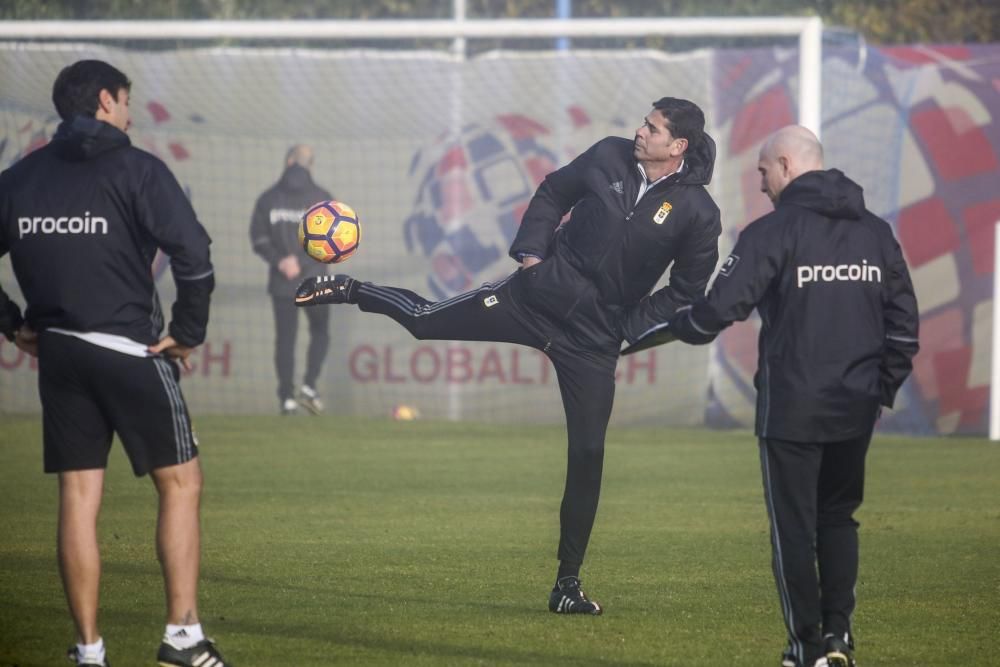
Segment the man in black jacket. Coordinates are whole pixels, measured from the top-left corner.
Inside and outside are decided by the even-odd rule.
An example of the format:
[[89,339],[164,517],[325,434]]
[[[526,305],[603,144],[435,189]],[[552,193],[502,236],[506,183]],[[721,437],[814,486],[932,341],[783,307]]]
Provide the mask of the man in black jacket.
[[906,264],[888,223],[866,210],[861,188],[836,169],[823,171],[822,146],[808,129],[792,125],[777,132],[762,147],[758,164],[764,191],[775,203],[775,210],[745,227],[706,298],[678,311],[668,324],[674,335],[689,343],[707,343],[733,322],[746,319],[755,307],[760,315],[756,429],[772,543],[772,563],[789,640],[782,666],[854,667],[851,627],[858,567],[858,525],[852,515],[862,502],[865,456],[882,405],[890,408],[918,350],[918,309]]
[[331,199],[330,193],[316,184],[310,174],[314,159],[314,152],[311,146],[301,144],[290,147],[285,160],[285,169],[278,182],[261,194],[256,203],[251,221],[250,234],[253,250],[269,264],[268,290],[271,296],[275,323],[275,365],[278,378],[278,396],[282,414],[294,414],[300,405],[313,414],[319,414],[324,408],[316,387],[329,347],[329,310],[313,309],[306,312],[309,325],[309,341],[306,366],[301,387],[296,393],[293,383],[296,339],[299,315],[292,298],[302,278],[327,274],[326,265],[309,259],[298,241],[298,229],[301,218],[312,204]]
[[[601,607],[581,591],[579,573],[596,514],[602,475],[605,435],[613,404],[616,365],[622,340],[633,341],[651,325],[664,320],[679,307],[703,295],[718,256],[717,242],[721,229],[719,210],[706,190],[714,168],[715,144],[705,132],[702,109],[687,100],[666,97],[654,103],[632,140],[608,136],[562,168],[548,175],[531,200],[509,252],[522,268],[500,282],[434,304],[408,290],[360,282],[343,275],[304,280],[295,299],[301,305],[354,302],[364,311],[386,314],[420,339],[510,342],[542,350],[554,364],[564,405],[568,435],[568,466],[560,515],[559,568],[549,602],[551,612],[601,614]],[[651,294],[653,288],[672,262],[669,285]],[[563,216],[572,211],[570,219],[562,224]]]
[[[124,74],[102,61],[84,60],[62,69],[53,86],[53,101],[63,121],[52,141],[0,174],[0,256],[10,253],[14,272],[27,304],[25,315],[0,289],[0,331],[23,351],[38,358],[39,392],[42,403],[45,471],[59,475],[58,555],[65,592],[79,639],[68,655],[78,664],[99,667],[109,664],[97,623],[100,562],[96,524],[102,498],[104,475],[113,434],[118,433],[137,477],[150,473],[160,498],[156,545],[164,576],[167,602],[167,627],[157,655],[159,664],[183,667],[210,662],[223,667],[222,656],[202,632],[197,610],[200,530],[199,513],[202,474],[188,412],[180,390],[178,363],[185,365],[192,350],[204,341],[214,280],[207,235],[175,178],[160,159],[131,146],[128,136],[130,83]],[[166,336],[151,266],[158,247],[168,254],[178,294]]]

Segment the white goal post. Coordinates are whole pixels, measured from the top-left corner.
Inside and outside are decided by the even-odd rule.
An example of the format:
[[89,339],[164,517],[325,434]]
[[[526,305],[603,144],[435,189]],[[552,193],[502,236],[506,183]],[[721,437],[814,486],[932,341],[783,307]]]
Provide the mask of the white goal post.
[[459,49],[467,38],[531,39],[538,38],[585,38],[662,36],[685,37],[744,37],[797,36],[799,41],[799,63],[798,122],[821,136],[821,76],[823,23],[820,17],[765,17],[743,18],[719,17],[580,19],[465,19],[460,16],[453,19],[427,20],[287,20],[283,21],[263,20],[49,21],[0,21],[0,39],[32,40],[37,39],[81,40],[90,39],[200,40],[230,39],[249,40],[306,40],[453,39]]
[[994,254],[994,270],[992,324],[991,368],[989,428],[989,437],[991,441],[1000,441],[1000,308],[996,305],[1000,303],[1000,261],[1000,219],[995,223]]

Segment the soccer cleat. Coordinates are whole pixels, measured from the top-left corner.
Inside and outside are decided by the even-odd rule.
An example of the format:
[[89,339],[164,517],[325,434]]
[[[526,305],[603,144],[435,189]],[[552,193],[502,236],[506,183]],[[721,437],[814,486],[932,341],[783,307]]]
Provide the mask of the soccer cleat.
[[160,645],[157,655],[157,660],[160,667],[232,667],[231,663],[225,662],[212,639],[204,639],[193,646],[185,649],[178,648],[166,638]]
[[295,399],[290,398],[282,400],[281,410],[281,414],[286,416],[289,415],[293,415],[297,413],[299,408],[299,403]]
[[574,576],[568,576],[558,579],[550,595],[549,602],[549,610],[554,613],[567,614],[580,614],[601,615],[602,609],[598,603],[589,599],[582,590],[579,578]]
[[314,415],[318,415],[323,412],[324,406],[322,401],[317,391],[308,385],[303,385],[300,389],[297,398],[297,403]]
[[356,280],[344,274],[338,274],[333,276],[323,275],[306,278],[299,286],[296,292],[295,299],[296,306],[304,306],[349,303],[356,303]]
[[106,654],[102,660],[96,655],[87,655],[81,656],[77,647],[73,646],[68,649],[66,656],[69,661],[80,667],[110,667],[111,664]]
[[793,653],[791,644],[789,642],[782,654],[781,667],[800,667]]
[[841,637],[831,634],[827,634],[824,638],[824,648],[826,664],[830,667],[856,667],[856,662],[853,655],[854,648],[853,641],[849,634],[845,634]]

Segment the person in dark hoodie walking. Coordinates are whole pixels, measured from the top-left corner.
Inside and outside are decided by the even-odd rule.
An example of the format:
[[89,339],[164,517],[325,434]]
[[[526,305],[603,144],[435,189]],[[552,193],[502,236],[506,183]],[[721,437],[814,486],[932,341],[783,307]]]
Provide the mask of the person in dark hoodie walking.
[[[568,434],[568,464],[560,515],[559,566],[548,609],[556,613],[601,614],[601,606],[582,592],[579,575],[596,515],[602,475],[605,437],[614,397],[616,365],[623,339],[632,342],[647,328],[703,294],[718,257],[721,213],[706,189],[714,168],[715,144],[705,130],[702,109],[688,100],[666,97],[655,102],[632,139],[605,137],[567,165],[548,175],[529,203],[509,252],[522,266],[507,278],[435,304],[408,290],[358,281],[346,275],[326,276],[304,280],[295,299],[302,306],[336,303],[357,304],[363,311],[384,314],[397,321],[418,339],[488,341],[522,344],[543,351],[554,365],[563,402]],[[671,263],[669,285],[650,293]]]
[[766,505],[771,527],[772,564],[788,636],[782,667],[854,667],[852,621],[859,559],[858,524],[852,516],[862,502],[866,453],[882,406],[890,408],[918,350],[918,307],[905,261],[889,224],[866,210],[862,188],[836,169],[824,170],[822,145],[810,130],[791,125],[770,136],[760,151],[761,188],[775,204],[775,210],[744,228],[706,298],[679,310],[668,322],[673,335],[686,343],[708,343],[733,322],[745,320],[755,307],[760,315],[756,424]]
[[[209,252],[210,240],[177,181],[162,160],[132,146],[127,135],[131,83],[123,73],[103,61],[83,60],[64,68],[54,82],[52,98],[62,121],[52,141],[0,174],[0,257],[9,252],[16,278],[27,303],[26,314],[0,289],[0,331],[20,349],[38,358],[38,382],[42,408],[45,472],[59,474],[58,558],[66,597],[79,639],[68,655],[79,665],[103,667],[109,664],[98,624],[100,569],[97,523],[103,492],[104,474],[114,433],[119,436],[137,477],[150,473],[159,497],[156,546],[163,573],[167,603],[167,626],[156,657],[160,666],[226,665],[213,642],[204,636],[197,609],[200,550],[199,508],[203,479],[190,419],[180,388],[178,363],[187,367],[189,354],[205,340],[214,275]],[[166,332],[151,265],[158,247],[169,256],[177,294]]]
[[309,145],[299,144],[288,149],[285,160],[285,168],[278,182],[261,194],[256,203],[251,220],[250,234],[253,250],[269,264],[268,290],[271,297],[275,324],[275,365],[278,378],[278,395],[281,414],[295,414],[300,406],[315,415],[323,411],[323,403],[316,386],[329,348],[329,311],[322,309],[306,311],[309,329],[309,340],[305,370],[302,383],[297,392],[294,387],[295,348],[299,317],[293,298],[296,288],[303,278],[327,274],[326,266],[309,258],[298,241],[298,226],[303,215],[312,204],[333,198],[329,192],[312,181],[311,171],[314,161],[314,151]]

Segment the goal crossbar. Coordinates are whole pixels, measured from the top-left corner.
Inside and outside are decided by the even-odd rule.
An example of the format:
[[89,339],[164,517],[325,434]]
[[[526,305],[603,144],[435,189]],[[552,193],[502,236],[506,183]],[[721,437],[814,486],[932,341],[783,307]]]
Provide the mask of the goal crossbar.
[[414,20],[177,20],[113,21],[0,21],[0,39],[108,39],[197,40],[237,39],[244,40],[336,40],[449,39],[501,38],[505,39],[662,36],[689,37],[705,36],[712,37],[797,36],[799,41],[799,122],[819,135],[821,128],[821,94],[822,20],[818,17],[719,17],[572,19],[458,19]]
[[0,39],[97,39],[200,40],[223,39],[265,40],[284,39],[307,40],[408,39],[433,38],[504,38],[515,39],[569,37],[703,36],[796,36],[823,26],[819,17],[721,18],[672,18],[560,19],[514,19],[367,20],[140,20],[96,21],[0,21]]

